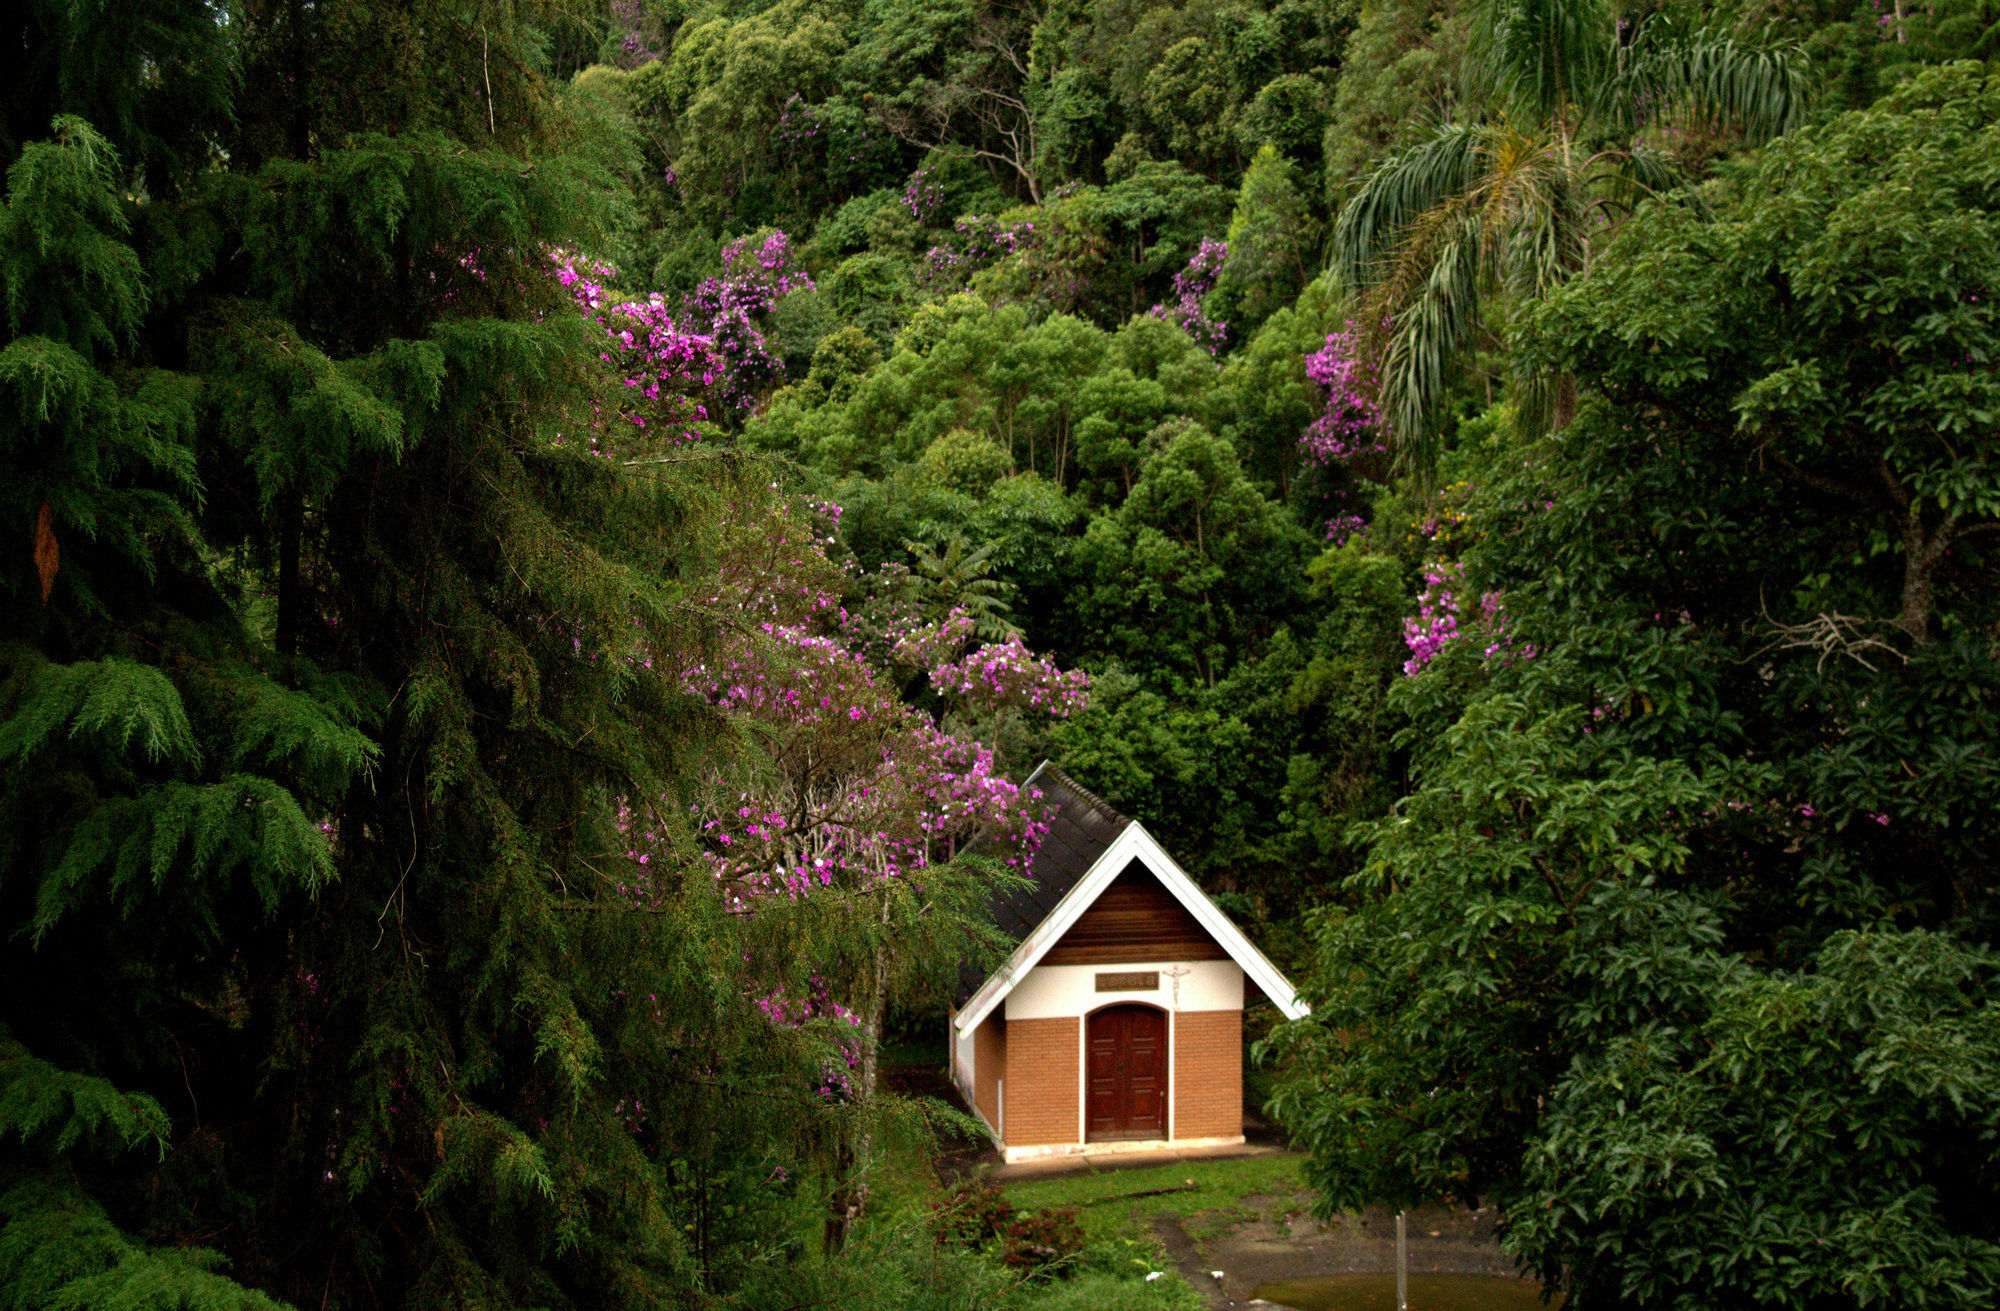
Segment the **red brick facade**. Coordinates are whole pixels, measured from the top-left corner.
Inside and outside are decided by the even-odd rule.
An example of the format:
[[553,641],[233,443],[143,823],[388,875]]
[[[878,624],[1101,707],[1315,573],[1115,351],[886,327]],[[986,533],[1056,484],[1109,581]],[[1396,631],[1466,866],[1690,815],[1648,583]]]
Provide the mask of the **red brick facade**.
[[1038,1019],[1018,1019],[1007,1022],[1005,1045],[1005,1143],[1010,1147],[1076,1143],[1080,1135],[1080,1019],[1074,1016]]
[[1237,1137],[1243,1133],[1242,1087],[1242,1015],[1240,1010],[1181,1012],[1175,1016],[1173,1051],[1174,1075],[1174,1116],[1171,1134],[1176,1139]]
[[1001,1121],[1000,1082],[1004,1075],[1007,1036],[1005,1018],[997,1009],[974,1030],[973,1056],[974,1062],[974,1104],[989,1126],[1004,1137],[1005,1131]]
[[[1003,1021],[995,1014],[975,1029],[975,1103],[1010,1148],[1079,1143],[1080,1139],[1080,1021],[1076,1016]],[[1243,1132],[1242,1016],[1239,1010],[1180,1012],[1174,1016],[1170,1057],[1173,1072],[1171,1138],[1182,1139],[1238,1138]],[[1004,1111],[998,1082],[1004,1075]]]

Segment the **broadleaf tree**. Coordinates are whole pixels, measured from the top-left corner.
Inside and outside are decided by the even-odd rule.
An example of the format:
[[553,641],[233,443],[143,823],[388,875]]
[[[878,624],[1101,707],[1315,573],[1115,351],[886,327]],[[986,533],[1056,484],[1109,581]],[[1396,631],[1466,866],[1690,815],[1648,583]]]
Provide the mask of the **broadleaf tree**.
[[1503,1208],[1505,1245],[1580,1307],[1976,1306],[2000,1289],[1990,1066],[1999,1034],[1991,828],[1996,746],[1990,423],[1995,393],[1995,80],[1979,64],[1927,71],[1877,105],[1787,137],[1729,172],[1712,221],[1670,204],[1647,205],[1588,269],[1529,315],[1514,345],[1524,361],[1573,372],[1583,388],[1576,423],[1476,465],[1459,627],[1394,694],[1415,763],[1412,793],[1372,829],[1369,865],[1347,885],[1355,905],[1319,915],[1313,1018],[1278,1035],[1296,1071],[1280,1102],[1328,1203],[1482,1197]]

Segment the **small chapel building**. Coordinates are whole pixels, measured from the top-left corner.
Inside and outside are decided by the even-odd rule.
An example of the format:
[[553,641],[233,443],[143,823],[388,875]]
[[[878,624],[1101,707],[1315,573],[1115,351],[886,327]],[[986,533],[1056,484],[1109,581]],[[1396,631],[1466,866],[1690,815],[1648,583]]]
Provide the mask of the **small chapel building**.
[[1029,868],[1032,886],[996,902],[996,921],[1018,944],[1008,959],[973,990],[951,1017],[951,1070],[954,1083],[1010,1161],[1074,1154],[1230,1145],[1243,1142],[1243,1012],[1246,995],[1267,997],[1288,1019],[1307,1014],[1291,985],[1137,822],[1120,814],[1046,761],[1027,780],[1053,808],[1047,833]]

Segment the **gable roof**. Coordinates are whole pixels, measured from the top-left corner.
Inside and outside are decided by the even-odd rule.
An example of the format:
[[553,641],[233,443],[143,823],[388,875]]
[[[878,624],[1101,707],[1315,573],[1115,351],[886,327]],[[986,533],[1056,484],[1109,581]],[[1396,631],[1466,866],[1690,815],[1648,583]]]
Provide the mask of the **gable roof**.
[[1131,821],[1046,760],[1023,783],[1023,790],[1039,786],[1043,801],[1054,805],[1047,818],[1048,829],[1026,872],[1032,881],[1028,887],[1003,893],[994,899],[992,909],[997,927],[1018,943],[1049,917],[1061,901],[1090,870]]
[[1030,866],[1033,888],[995,903],[1000,927],[1018,940],[1015,952],[976,989],[954,1019],[954,1028],[968,1033],[987,1017],[1124,870],[1135,861],[1147,868],[1287,1018],[1298,1019],[1309,1013],[1291,985],[1144,829],[1143,825],[1118,813],[1045,760],[1023,785],[1039,785],[1045,798],[1055,803],[1048,833]]

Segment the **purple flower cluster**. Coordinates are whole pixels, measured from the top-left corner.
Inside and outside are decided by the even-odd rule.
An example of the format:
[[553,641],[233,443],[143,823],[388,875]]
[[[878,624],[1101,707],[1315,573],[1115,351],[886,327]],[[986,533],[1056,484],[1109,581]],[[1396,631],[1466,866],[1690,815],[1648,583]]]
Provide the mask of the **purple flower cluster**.
[[[947,730],[900,697],[900,683],[869,658],[869,634],[840,604],[851,571],[828,557],[837,544],[838,506],[775,497],[725,508],[719,567],[702,601],[717,621],[718,643],[696,654],[643,648],[681,688],[747,728],[761,744],[758,762],[718,768],[693,806],[701,859],[726,910],[755,915],[762,906],[814,897],[861,898],[922,878],[977,838],[998,841],[1023,868],[1049,830],[1041,798],[998,773],[991,748]],[[916,659],[979,710],[1018,705],[1064,715],[1082,707],[1086,680],[1028,652],[1018,639],[979,647],[962,609],[935,623],[915,625],[896,642],[893,664]],[[804,999],[757,980],[745,981],[744,993],[775,1028],[831,1023],[836,1054],[812,1076],[815,1094],[832,1100],[854,1095],[864,1039],[860,1018],[817,978]],[[628,847],[615,894],[636,906],[657,906],[677,892],[661,872],[678,866],[664,799],[653,805],[621,804],[615,819]]]
[[822,130],[819,109],[805,101],[799,93],[793,93],[781,107],[778,122],[772,131],[772,140],[788,163],[796,166],[805,162]]
[[925,668],[934,691],[959,696],[988,708],[1004,707],[1034,710],[1064,718],[1085,708],[1088,698],[1089,677],[1085,670],[1060,671],[1052,661],[1029,652],[1018,633],[1009,635],[1004,641],[977,647],[970,645],[974,621],[964,608],[956,608],[942,623],[926,626],[901,638],[891,653],[891,663]]
[[769,311],[781,297],[794,291],[813,289],[814,283],[806,273],[793,267],[793,254],[788,234],[774,230],[753,249],[751,236],[739,237],[722,247],[722,275],[705,279],[688,299],[691,310],[712,321],[727,314],[761,315]]
[[754,1004],[773,1027],[795,1029],[822,1020],[846,1025],[856,1031],[855,1036],[836,1040],[845,1067],[829,1065],[821,1068],[819,1085],[813,1090],[820,1096],[831,1100],[849,1098],[855,1091],[851,1072],[859,1067],[864,1037],[860,1032],[864,1023],[859,1015],[832,998],[823,980],[815,976],[810,982],[810,995],[805,998],[790,998],[781,991],[775,991],[754,999]]
[[753,247],[753,238],[745,236],[723,246],[721,274],[703,280],[685,302],[690,317],[707,325],[708,335],[723,366],[721,399],[735,408],[750,410],[784,378],[782,363],[771,350],[761,326],[764,318],[780,299],[791,292],[814,289],[812,278],[793,266],[793,254],[787,234],[776,230]]
[[1411,655],[1402,668],[1406,676],[1412,676],[1422,671],[1445,645],[1457,638],[1459,621],[1458,591],[1463,575],[1462,566],[1447,562],[1431,562],[1423,571],[1425,587],[1419,597],[1417,615],[1403,619],[1404,641]]
[[1324,465],[1384,450],[1381,410],[1377,398],[1375,362],[1364,357],[1356,325],[1350,320],[1341,331],[1327,335],[1324,345],[1306,358],[1307,376],[1323,391],[1323,412],[1303,434],[1300,445],[1305,456]]
[[1533,659],[1539,652],[1532,644],[1519,643],[1507,636],[1502,593],[1489,591],[1479,596],[1469,615],[1460,598],[1465,573],[1462,564],[1435,560],[1424,567],[1425,588],[1418,598],[1417,615],[1403,619],[1404,641],[1411,654],[1402,669],[1410,677],[1424,670],[1441,649],[1468,631],[1480,631],[1492,639],[1482,653],[1487,660],[1504,654],[1510,658]]
[[[553,249],[548,253],[558,281],[605,336],[599,359],[614,371],[627,393],[618,406],[619,418],[641,430],[656,422],[679,443],[698,440],[696,424],[707,419],[707,411],[695,395],[713,386],[722,374],[723,362],[714,337],[682,330],[669,315],[663,298],[657,292],[642,301],[616,300],[608,295],[604,284],[617,275],[612,265],[586,259],[570,249]],[[600,452],[604,415],[599,411],[589,429],[591,448]]]
[[1154,317],[1172,320],[1213,355],[1227,340],[1227,322],[1209,318],[1201,303],[1214,287],[1228,254],[1227,243],[1205,238],[1184,269],[1175,275],[1173,305],[1155,304],[1147,312]]
[[990,216],[974,215],[959,219],[954,225],[955,245],[935,245],[927,252],[917,280],[927,291],[944,292],[962,288],[975,272],[1034,244],[1037,239],[1035,222],[1027,221],[1009,226]]
[[[1030,797],[994,769],[991,749],[947,732],[899,697],[898,680],[885,678],[866,656],[839,598],[844,572],[826,557],[832,527],[811,506],[780,506],[753,516],[732,512],[726,531],[732,544],[707,605],[729,619],[721,648],[676,670],[681,686],[725,714],[760,726],[776,768],[751,780],[718,779],[700,828],[712,873],[732,910],[746,911],[768,895],[798,900],[824,888],[851,894],[918,873],[982,832],[1029,852],[1043,830]],[[1018,705],[1062,715],[1081,707],[1086,681],[1030,654],[1017,641],[965,653],[970,621],[958,613],[907,638],[981,709]],[[650,842],[634,841],[632,862],[643,870]],[[641,877],[626,886],[643,900],[651,886]],[[627,816],[628,833],[648,827]]]
[[611,0],[610,16],[623,30],[619,43],[619,65],[625,68],[635,68],[660,58],[659,53],[651,48],[644,33],[646,13],[644,0]]
[[1368,521],[1358,514],[1347,513],[1328,520],[1325,526],[1325,539],[1337,547],[1343,545],[1356,534],[1364,531],[1368,525]]
[[902,202],[913,218],[920,223],[928,224],[943,201],[943,186],[932,179],[928,168],[919,168],[909,177],[904,190]]

